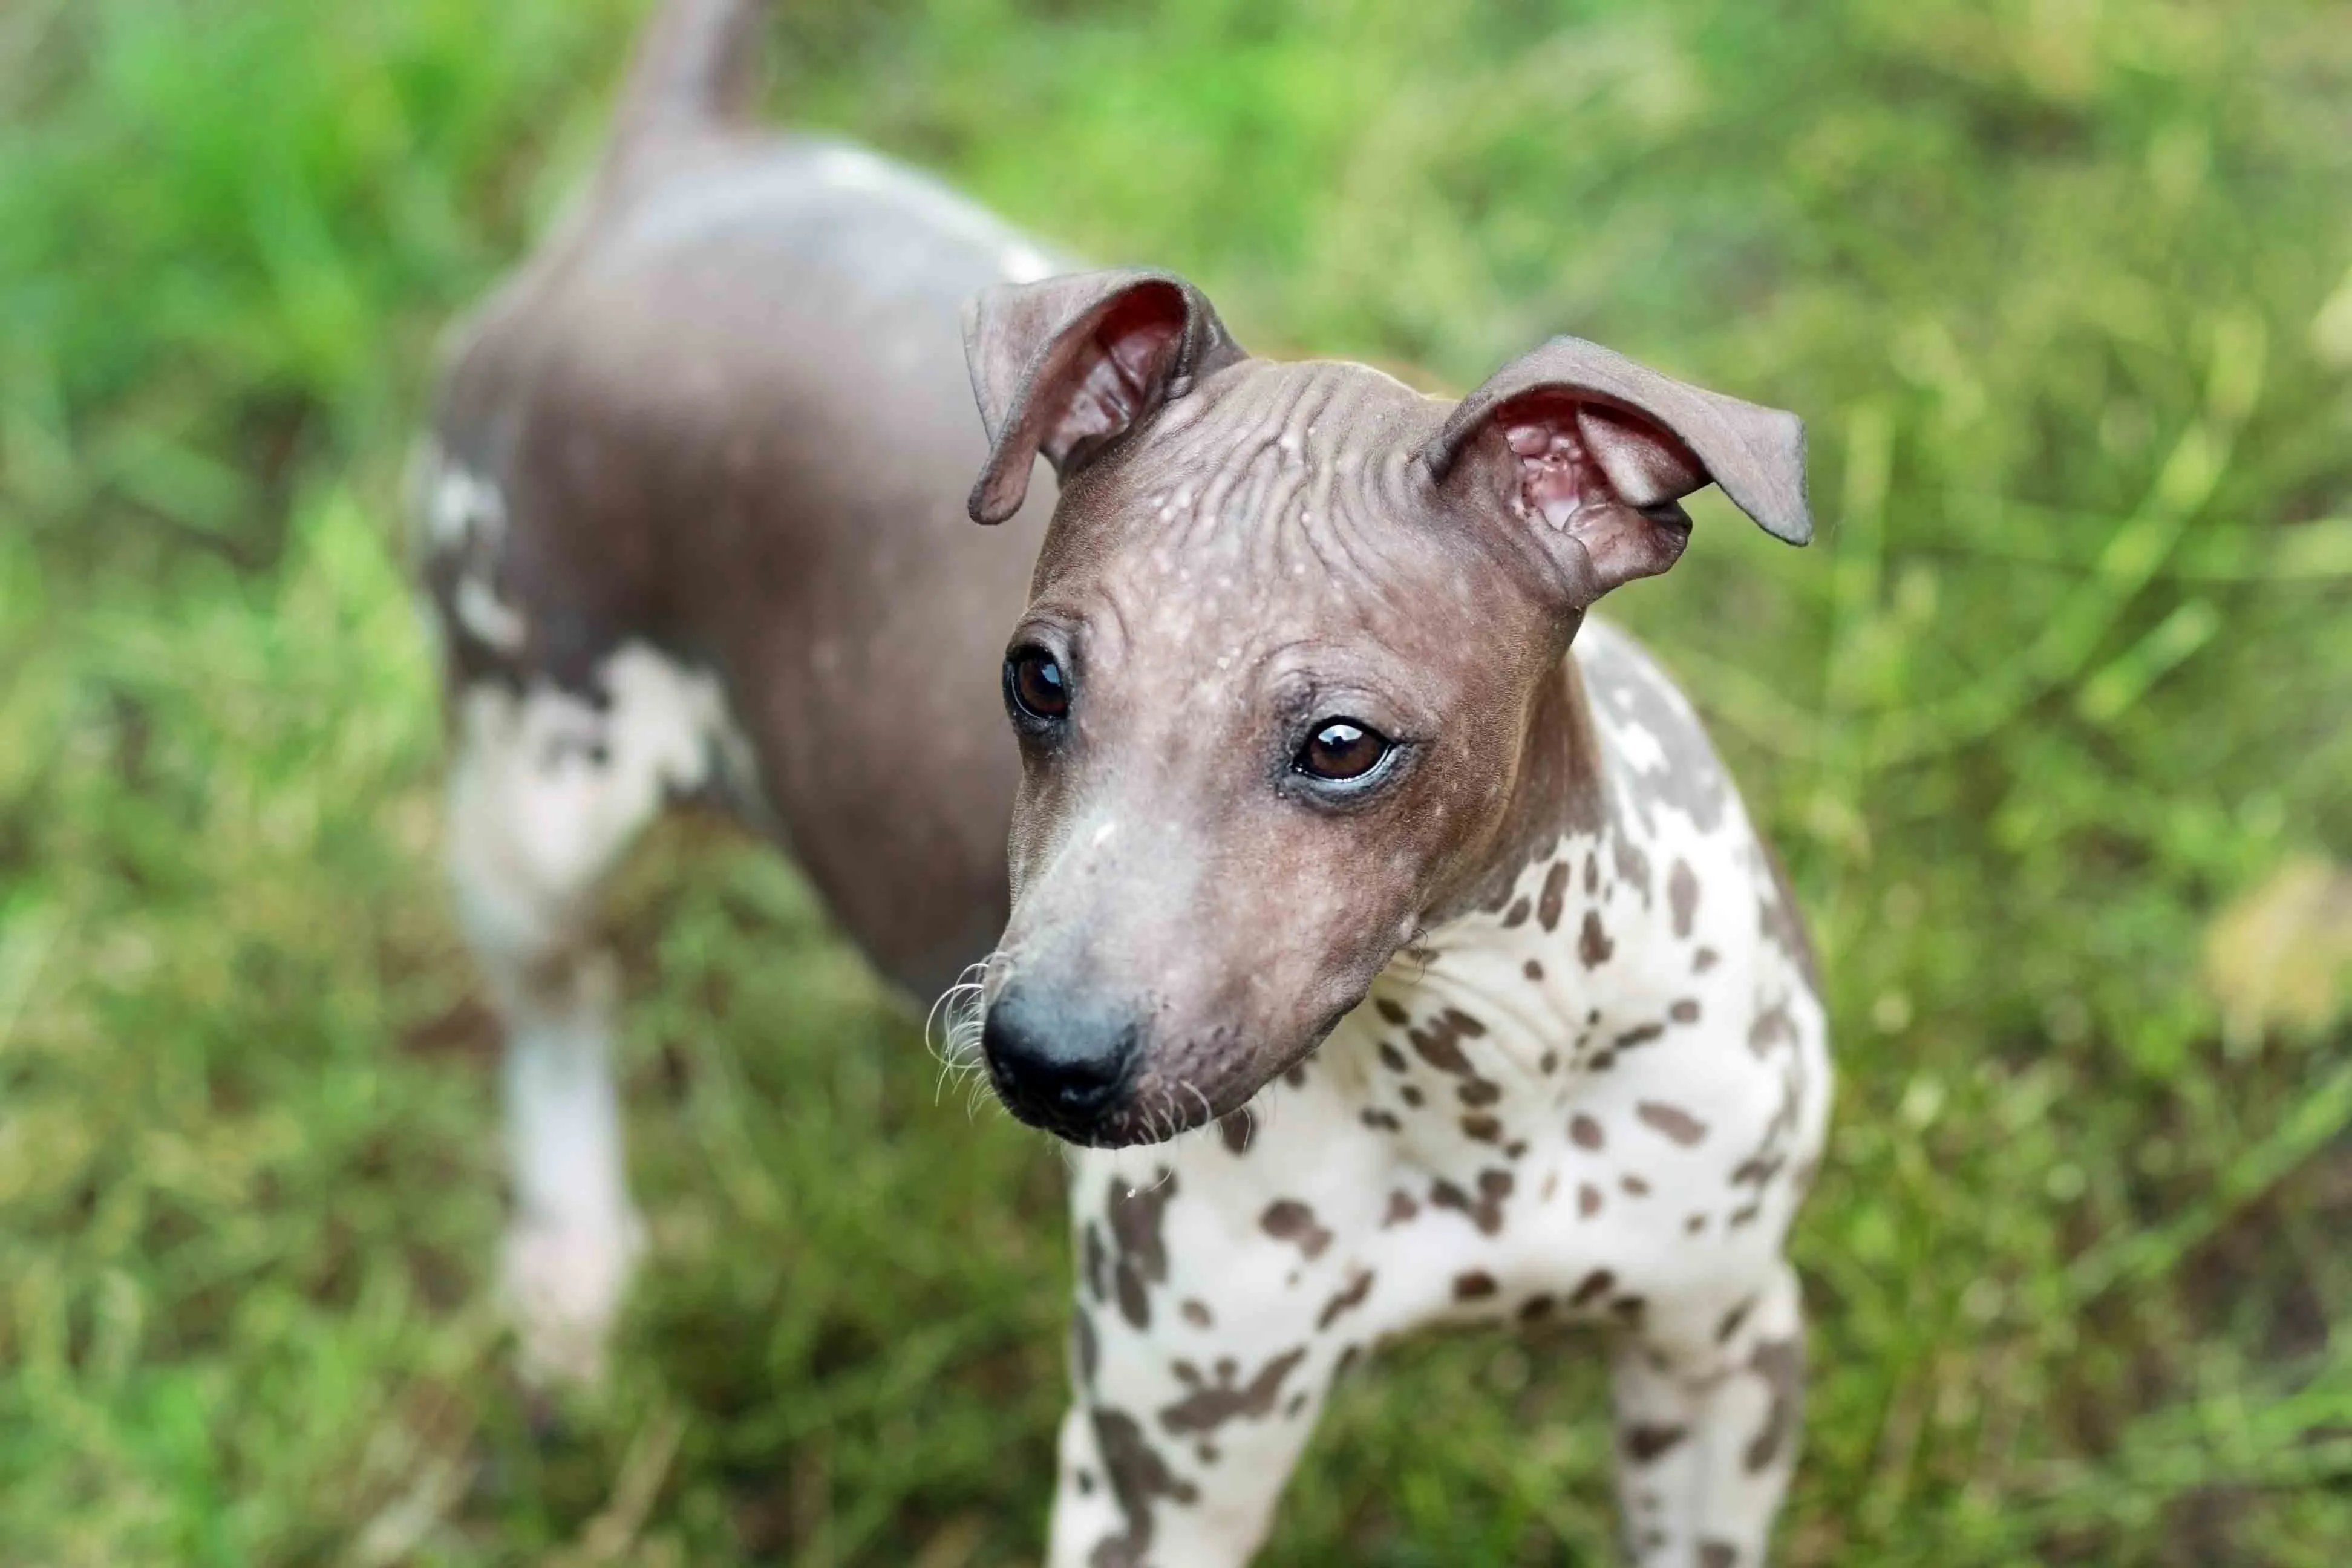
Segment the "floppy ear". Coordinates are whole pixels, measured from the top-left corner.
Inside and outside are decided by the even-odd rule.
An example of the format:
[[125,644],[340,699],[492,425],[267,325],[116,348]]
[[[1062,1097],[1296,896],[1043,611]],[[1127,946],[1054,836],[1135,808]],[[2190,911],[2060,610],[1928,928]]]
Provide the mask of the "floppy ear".
[[1767,532],[1800,545],[1812,537],[1805,483],[1803,427],[1797,416],[1688,386],[1584,340],[1559,336],[1502,369],[1464,400],[1420,457],[1433,479],[1456,489],[1487,488],[1472,504],[1499,504],[1565,569],[1585,604],[1624,581],[1663,572],[1679,557],[1691,524],[1678,500],[1712,481]]
[[992,450],[968,503],[974,521],[999,523],[1017,511],[1025,495],[1034,458],[1042,453],[1065,478],[1096,451],[1169,401],[1185,395],[1198,379],[1244,356],[1200,290],[1173,274],[1125,268],[992,287],[965,306],[964,332],[968,368]]

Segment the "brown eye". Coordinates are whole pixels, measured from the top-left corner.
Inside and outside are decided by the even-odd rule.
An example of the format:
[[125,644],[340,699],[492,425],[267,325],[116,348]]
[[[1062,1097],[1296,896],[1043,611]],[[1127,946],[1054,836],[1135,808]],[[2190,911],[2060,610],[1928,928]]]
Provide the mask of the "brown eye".
[[1379,732],[1351,720],[1335,718],[1320,724],[1302,749],[1295,763],[1297,771],[1315,778],[1335,782],[1361,780],[1373,773],[1391,753],[1391,742]]
[[1056,660],[1042,647],[1027,647],[1017,649],[1005,661],[1005,686],[1009,700],[1019,715],[1034,721],[1049,721],[1062,719],[1068,711],[1069,697],[1064,672]]

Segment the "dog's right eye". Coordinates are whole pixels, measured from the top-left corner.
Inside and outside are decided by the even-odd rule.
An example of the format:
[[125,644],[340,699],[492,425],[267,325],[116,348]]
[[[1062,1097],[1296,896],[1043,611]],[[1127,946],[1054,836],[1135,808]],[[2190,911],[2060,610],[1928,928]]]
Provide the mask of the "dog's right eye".
[[1038,722],[1050,722],[1061,720],[1068,712],[1069,696],[1066,679],[1057,660],[1043,647],[1024,647],[1014,650],[1006,659],[1004,683],[1008,702],[1019,717]]

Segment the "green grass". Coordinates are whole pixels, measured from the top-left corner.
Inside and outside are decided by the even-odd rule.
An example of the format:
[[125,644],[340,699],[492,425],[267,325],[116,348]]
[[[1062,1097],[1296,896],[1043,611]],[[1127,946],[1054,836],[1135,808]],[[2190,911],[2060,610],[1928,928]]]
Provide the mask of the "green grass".
[[[929,163],[1041,232],[1101,258],[1176,265],[1207,286],[1245,342],[1414,361],[1463,384],[1550,331],[1570,330],[1810,417],[1822,542],[1789,552],[1709,505],[1685,565],[1615,603],[1689,682],[1786,851],[1827,953],[1844,1078],[1831,1158],[1797,1242],[1818,1317],[1810,1452],[1783,1540],[1799,1564],[2341,1564],[2352,1541],[2352,1065],[2326,900],[2286,895],[2352,856],[2352,41],[2340,6],[2273,0],[1178,1],[1149,17],[1060,0],[791,5],[776,29],[777,110]],[[1056,1156],[999,1118],[936,1100],[933,1064],[785,866],[707,833],[667,833],[635,866],[615,916],[630,964],[631,1161],[655,1245],[607,1396],[552,1410],[520,1392],[485,1288],[499,1218],[489,1030],[436,876],[440,722],[398,565],[395,485],[439,326],[525,248],[587,163],[637,6],[621,0],[22,0],[0,12],[0,1560],[11,1563],[1016,1563],[1041,1542],[1066,1287]],[[1402,1348],[1341,1396],[1288,1498],[1271,1562],[1433,1565],[1611,1562],[1591,1347],[1464,1338]],[[2266,927],[2205,957],[2217,911],[2267,889]]]

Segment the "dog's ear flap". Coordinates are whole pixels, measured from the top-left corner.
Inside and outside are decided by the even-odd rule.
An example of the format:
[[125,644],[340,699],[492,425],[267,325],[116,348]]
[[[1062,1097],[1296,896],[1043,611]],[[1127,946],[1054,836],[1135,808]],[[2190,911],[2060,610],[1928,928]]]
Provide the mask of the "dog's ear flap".
[[1803,427],[1797,416],[1682,384],[1587,341],[1559,336],[1502,369],[1462,402],[1419,457],[1434,480],[1450,487],[1485,486],[1489,493],[1472,504],[1501,504],[1567,572],[1577,598],[1585,603],[1627,580],[1663,572],[1679,557],[1690,525],[1679,500],[1712,482],[1765,531],[1794,545],[1810,542],[1812,531],[1806,494]]
[[1211,373],[1244,357],[1203,295],[1185,279],[1164,272],[1128,269],[1100,271],[993,287],[966,305],[963,321],[968,369],[992,451],[968,501],[971,516],[980,523],[999,523],[1020,509],[1034,460],[1042,453],[1065,478],[1094,453]]

